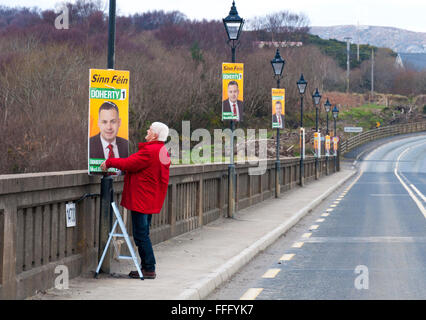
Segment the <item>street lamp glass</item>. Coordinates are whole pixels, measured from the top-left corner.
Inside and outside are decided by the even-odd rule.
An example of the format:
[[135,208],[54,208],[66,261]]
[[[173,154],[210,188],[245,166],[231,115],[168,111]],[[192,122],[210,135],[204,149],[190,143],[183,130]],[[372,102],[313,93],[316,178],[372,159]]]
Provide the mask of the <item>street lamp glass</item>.
[[331,103],[329,101],[327,97],[327,100],[325,104],[324,105],[325,109],[327,113],[329,112],[331,107]]
[[335,105],[332,111],[333,115],[334,118],[337,119],[339,112],[339,111],[336,105]]
[[238,40],[244,23],[244,20],[240,17],[239,16],[235,6],[235,2],[234,0],[229,14],[225,19],[224,17],[223,21],[228,37],[229,40]]
[[279,50],[280,49],[277,49],[275,57],[271,61],[271,63],[274,73],[275,76],[281,76],[284,68],[285,62],[280,55]]
[[299,92],[301,95],[304,94],[304,93],[306,89],[307,83],[304,79],[303,74],[301,74],[301,77],[297,83],[298,88]]
[[318,88],[316,88],[316,91],[312,97],[313,97],[314,102],[315,104],[317,108],[319,104],[322,96],[319,93]]

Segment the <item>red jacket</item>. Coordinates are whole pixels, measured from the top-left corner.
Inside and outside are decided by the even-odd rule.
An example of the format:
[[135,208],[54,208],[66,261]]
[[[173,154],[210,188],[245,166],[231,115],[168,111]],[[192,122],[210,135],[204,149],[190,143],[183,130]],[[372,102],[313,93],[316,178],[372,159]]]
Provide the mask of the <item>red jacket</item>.
[[106,166],[120,169],[121,171],[125,171],[124,185],[121,203],[121,205],[127,209],[147,214],[155,214],[160,212],[167,192],[169,177],[170,158],[163,141],[151,141],[151,142],[139,143],[139,151],[126,158],[114,158],[106,160]]

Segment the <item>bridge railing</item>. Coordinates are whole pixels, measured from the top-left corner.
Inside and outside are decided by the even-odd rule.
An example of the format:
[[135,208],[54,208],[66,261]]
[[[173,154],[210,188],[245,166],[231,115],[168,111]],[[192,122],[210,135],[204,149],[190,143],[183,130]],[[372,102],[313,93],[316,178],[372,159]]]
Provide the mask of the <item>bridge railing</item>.
[[[75,202],[83,195],[100,193],[100,176],[87,176],[87,171],[76,171],[6,175],[0,176],[0,299],[21,299],[33,295],[38,291],[54,287],[55,279],[59,274],[54,272],[59,265],[65,265],[68,269],[70,279],[96,267],[98,259],[100,197],[95,195],[76,203],[76,227],[66,227],[66,203]],[[154,244],[195,229],[214,220],[227,215],[228,195],[228,164],[171,166],[168,191],[162,211],[153,217],[151,237]],[[266,171],[261,175],[249,175],[249,168],[257,167],[246,163],[236,163],[236,211],[275,196],[275,160],[267,160]],[[281,162],[280,179],[280,189],[282,193],[296,186],[299,180],[299,158],[282,158]],[[304,163],[305,167],[304,173],[306,183],[315,179],[315,158],[307,157]],[[115,202],[120,203],[123,187],[123,177],[116,177],[114,183]],[[131,234],[131,218],[124,208],[120,207],[130,233]],[[326,175],[325,158],[319,160],[319,177]],[[335,172],[334,161],[329,160],[330,173]]]
[[417,132],[426,131],[426,121],[418,122],[392,125],[381,127],[366,131],[351,137],[346,140],[342,141],[340,145],[340,151],[341,155],[346,153],[359,146],[371,141],[386,137],[400,134],[413,133]]

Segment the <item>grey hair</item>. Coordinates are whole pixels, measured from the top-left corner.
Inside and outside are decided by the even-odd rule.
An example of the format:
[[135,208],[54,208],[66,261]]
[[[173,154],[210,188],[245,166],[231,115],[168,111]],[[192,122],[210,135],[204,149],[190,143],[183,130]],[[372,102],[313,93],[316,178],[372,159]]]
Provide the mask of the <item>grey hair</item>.
[[168,126],[163,123],[159,122],[153,122],[151,125],[152,130],[158,135],[158,140],[163,142],[166,141],[168,136],[169,130]]

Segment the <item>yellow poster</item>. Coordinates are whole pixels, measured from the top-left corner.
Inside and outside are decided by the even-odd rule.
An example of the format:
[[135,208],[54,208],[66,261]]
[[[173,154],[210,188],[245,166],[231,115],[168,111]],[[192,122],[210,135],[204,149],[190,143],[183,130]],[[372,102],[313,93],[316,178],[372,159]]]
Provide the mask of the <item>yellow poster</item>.
[[[128,145],[129,134],[129,71],[94,69],[90,69],[89,86],[89,114],[88,137],[88,174],[98,174],[103,172],[99,166],[105,159],[112,158],[124,158],[129,156],[129,143]],[[113,173],[119,171],[110,167],[109,172]]]
[[277,128],[282,129],[284,128],[285,114],[285,89],[281,89],[273,88],[272,91],[272,128]]
[[222,63],[222,81],[223,85],[222,90],[222,120],[229,120],[242,121],[244,109],[243,98],[243,85],[244,65],[241,63]]
[[326,156],[329,156],[330,154],[330,136],[328,135],[326,135],[325,140],[325,144]]

